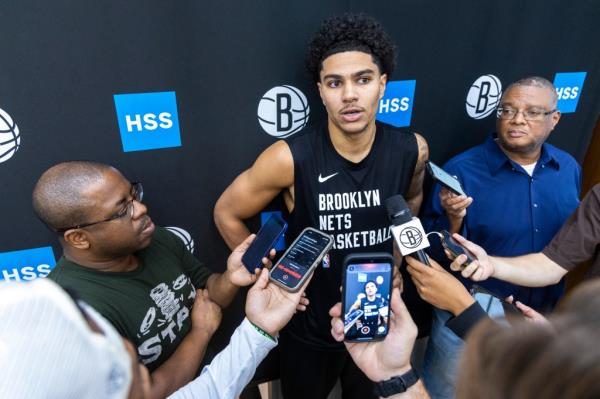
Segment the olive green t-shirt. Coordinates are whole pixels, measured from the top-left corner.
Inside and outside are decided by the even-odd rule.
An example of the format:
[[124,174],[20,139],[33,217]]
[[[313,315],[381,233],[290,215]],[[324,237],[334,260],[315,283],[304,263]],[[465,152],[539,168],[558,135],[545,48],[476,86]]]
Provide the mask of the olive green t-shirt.
[[204,288],[211,271],[192,255],[181,240],[164,228],[157,227],[150,245],[136,254],[139,260],[139,268],[130,272],[102,272],[78,265],[62,257],[48,277],[63,287],[72,289],[87,303],[93,307],[112,323],[121,335],[133,342],[137,349],[139,359],[152,371],[168,359],[191,328],[191,311],[195,296],[195,289]]

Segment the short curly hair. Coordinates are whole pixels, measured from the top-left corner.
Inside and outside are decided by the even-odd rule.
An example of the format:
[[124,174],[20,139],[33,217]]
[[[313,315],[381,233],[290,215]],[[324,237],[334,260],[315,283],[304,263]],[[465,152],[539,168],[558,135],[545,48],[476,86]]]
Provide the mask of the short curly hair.
[[320,27],[313,36],[308,46],[305,58],[305,64],[312,77],[316,82],[320,81],[320,73],[323,61],[328,57],[334,54],[347,51],[360,51],[371,55],[375,64],[379,67],[381,73],[389,76],[394,69],[396,56],[396,48],[391,39],[378,21],[371,17],[361,13],[362,14],[346,14],[330,17],[323,21]]

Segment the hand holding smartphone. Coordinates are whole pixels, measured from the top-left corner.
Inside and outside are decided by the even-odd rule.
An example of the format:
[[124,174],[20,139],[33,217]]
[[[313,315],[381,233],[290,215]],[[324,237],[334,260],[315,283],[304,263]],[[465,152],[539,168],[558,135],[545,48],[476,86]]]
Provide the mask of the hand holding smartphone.
[[392,286],[393,264],[393,257],[386,253],[361,253],[348,255],[344,261],[344,273],[342,289],[342,306],[344,317],[344,335],[346,341],[357,342],[362,342],[382,339],[387,335],[389,327],[389,310]]
[[[504,316],[509,315],[522,315],[522,313],[514,304],[509,302],[504,298],[500,295],[485,288],[477,284],[473,284],[470,290],[471,295],[480,303],[486,312],[492,317]],[[489,299],[490,297],[499,302],[504,313],[505,314],[490,314],[490,311],[493,304]],[[479,297],[482,295],[486,296],[482,298]]]
[[242,257],[242,262],[248,271],[252,274],[254,274],[256,268],[262,269],[263,266],[262,259],[267,256],[278,240],[283,235],[287,228],[287,224],[282,218],[275,214],[272,214],[268,220],[264,224],[258,232],[256,236]]
[[296,292],[310,275],[315,268],[321,261],[323,257],[331,248],[333,244],[333,240],[332,236],[313,228],[309,227],[304,229],[279,260],[273,267],[270,274],[270,280],[287,291]]
[[468,250],[456,242],[448,231],[442,230],[439,234],[441,243],[445,250],[447,250],[451,257],[451,260],[453,260],[460,255],[463,254],[467,257],[467,260],[460,266],[464,268],[469,265],[476,257]]
[[449,174],[440,167],[428,160],[427,164],[427,169],[434,180],[449,190],[458,195],[466,195],[459,181],[453,176]]

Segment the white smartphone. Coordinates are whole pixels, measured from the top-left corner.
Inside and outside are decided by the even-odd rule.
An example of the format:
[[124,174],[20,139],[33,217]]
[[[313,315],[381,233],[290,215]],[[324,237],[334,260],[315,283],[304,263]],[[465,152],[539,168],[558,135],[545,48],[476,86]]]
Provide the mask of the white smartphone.
[[284,289],[288,291],[294,292],[298,290],[314,269],[321,261],[324,255],[331,249],[333,242],[333,237],[313,228],[309,227],[303,230],[275,265],[271,268],[270,280]]

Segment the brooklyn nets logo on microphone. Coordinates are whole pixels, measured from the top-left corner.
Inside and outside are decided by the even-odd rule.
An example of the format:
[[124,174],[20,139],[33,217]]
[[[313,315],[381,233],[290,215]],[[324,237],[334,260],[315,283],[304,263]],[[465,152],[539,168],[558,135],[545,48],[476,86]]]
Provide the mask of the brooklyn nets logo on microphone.
[[475,119],[482,119],[489,115],[495,110],[499,103],[502,92],[502,86],[500,81],[495,75],[487,74],[479,77],[472,85],[467,95],[466,102],[466,109],[469,116]]
[[305,95],[298,89],[288,84],[283,86],[277,86],[271,89],[264,94],[259,103],[257,112],[260,125],[269,135],[281,138],[287,137],[301,130],[308,123],[310,109]]
[[7,161],[14,155],[19,148],[20,144],[20,137],[19,128],[8,113],[1,109],[0,110],[0,163]]
[[425,232],[419,219],[414,216],[411,220],[400,225],[392,225],[390,228],[392,234],[402,255],[405,256],[430,246],[430,244]]
[[418,227],[409,226],[400,231],[399,236],[400,242],[406,247],[410,249],[417,248],[421,243],[423,239],[423,235]]

